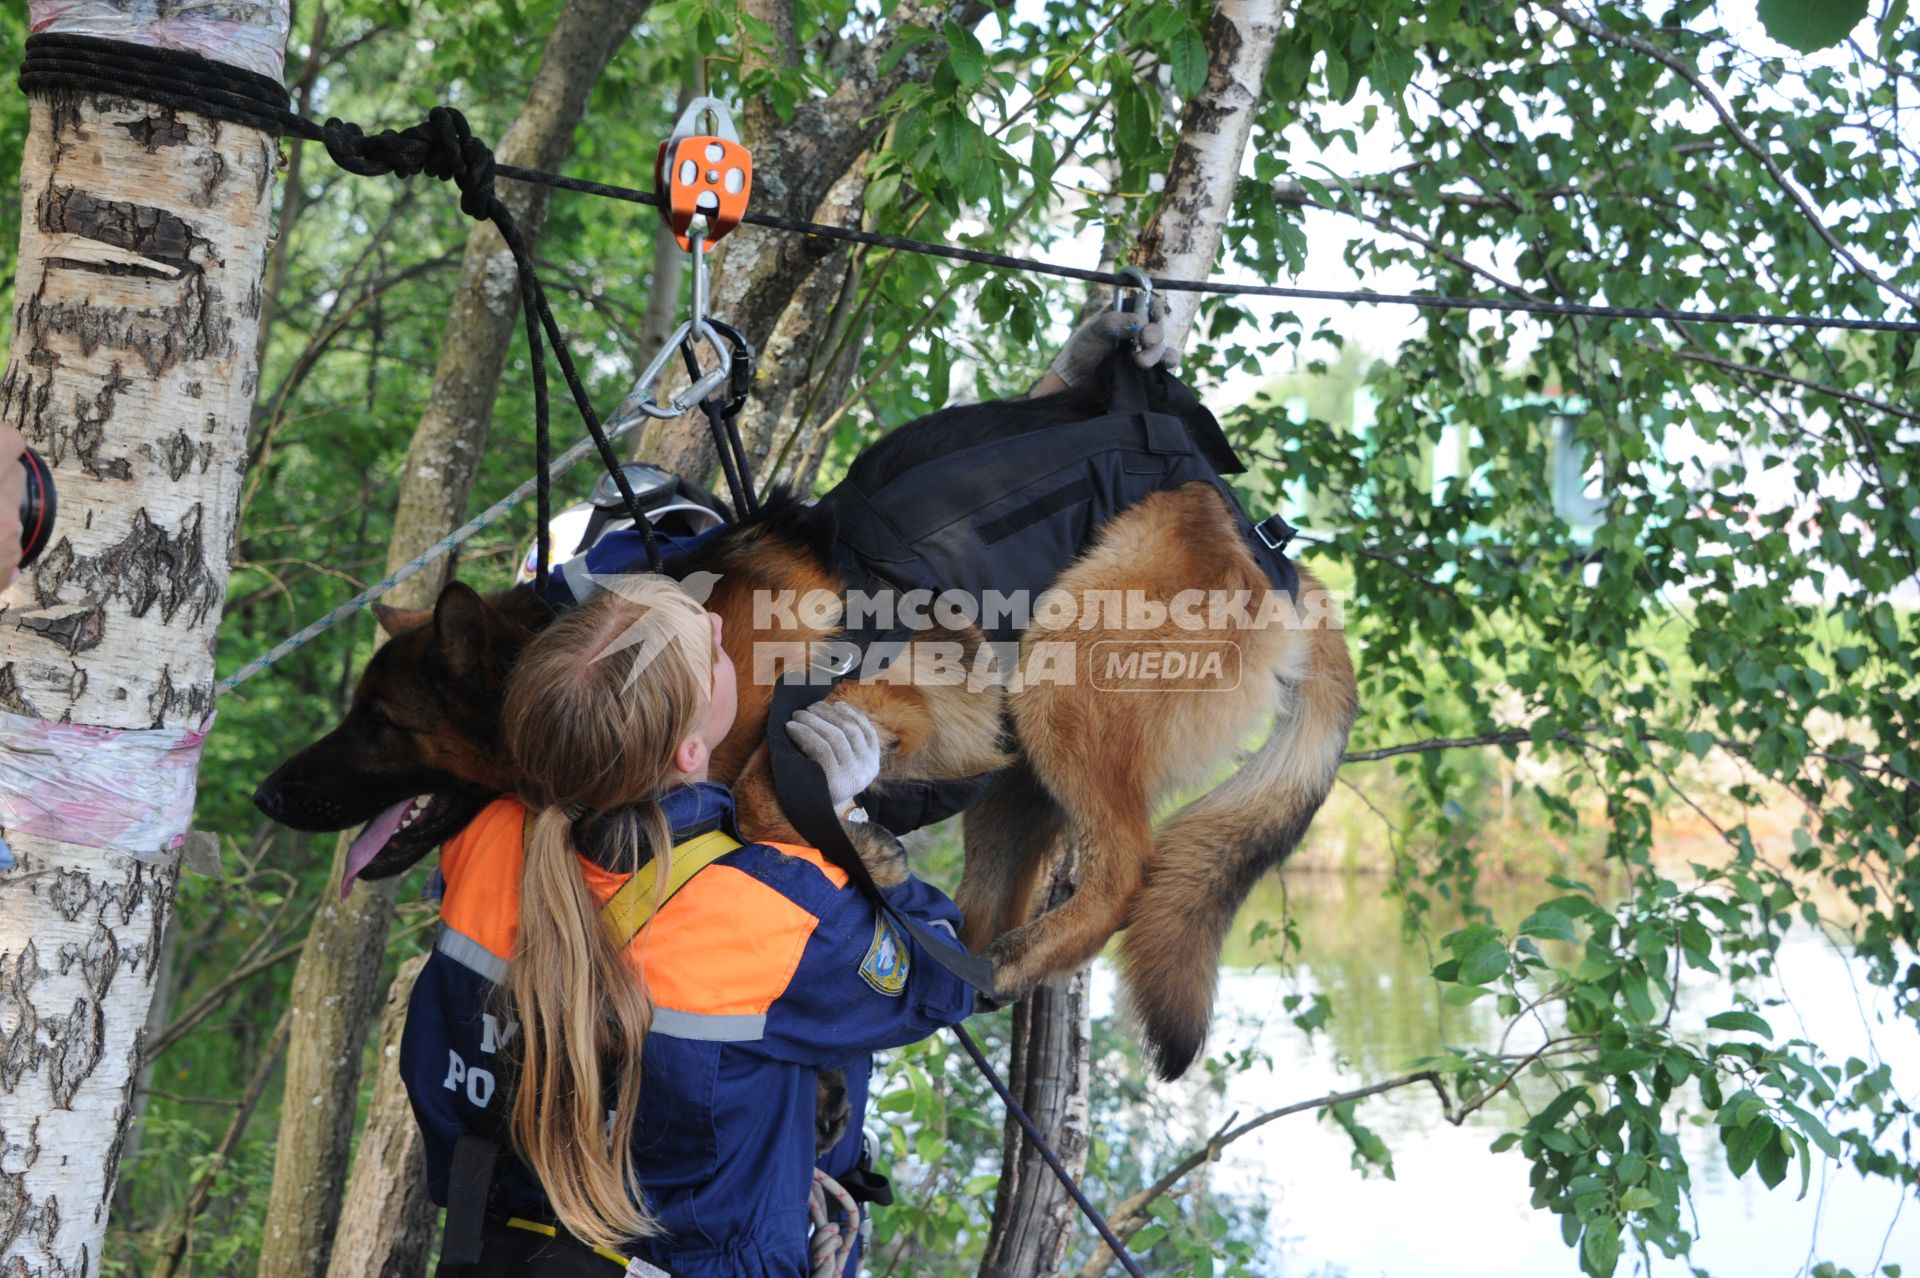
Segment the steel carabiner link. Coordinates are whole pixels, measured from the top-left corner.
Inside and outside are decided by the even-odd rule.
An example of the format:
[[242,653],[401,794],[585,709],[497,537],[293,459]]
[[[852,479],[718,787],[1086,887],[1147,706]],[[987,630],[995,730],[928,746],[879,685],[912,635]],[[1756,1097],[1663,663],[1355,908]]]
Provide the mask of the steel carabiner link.
[[[706,314],[708,285],[706,256],[703,250],[704,226],[696,225],[691,234],[692,302],[690,318],[677,327],[647,365],[614,415],[621,422],[637,414],[665,420],[683,415],[735,380],[736,353]],[[717,357],[716,365],[695,378],[690,385],[661,403],[654,396],[671,358],[685,344],[704,340]]]

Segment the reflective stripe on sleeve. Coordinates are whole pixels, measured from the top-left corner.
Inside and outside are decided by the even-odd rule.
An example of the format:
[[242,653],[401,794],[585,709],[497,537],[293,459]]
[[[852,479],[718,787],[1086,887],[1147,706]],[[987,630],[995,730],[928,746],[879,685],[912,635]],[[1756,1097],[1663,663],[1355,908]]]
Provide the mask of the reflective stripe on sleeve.
[[435,943],[435,950],[495,984],[504,984],[508,969],[507,961],[489,950],[478,942],[454,929],[442,921]]
[[766,1014],[701,1014],[666,1008],[655,1008],[650,1031],[692,1041],[723,1042],[746,1042],[759,1041],[765,1036]]

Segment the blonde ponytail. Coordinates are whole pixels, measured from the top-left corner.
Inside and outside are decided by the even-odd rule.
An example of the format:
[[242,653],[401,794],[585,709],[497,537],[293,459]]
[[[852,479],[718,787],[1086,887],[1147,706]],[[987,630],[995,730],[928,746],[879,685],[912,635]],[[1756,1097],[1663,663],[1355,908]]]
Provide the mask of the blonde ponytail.
[[[630,1132],[637,1112],[641,1076],[638,1066],[653,1008],[642,981],[624,964],[578,865],[568,835],[570,820],[556,807],[532,815],[522,882],[520,927],[507,981],[521,1029],[520,1071],[511,1124],[513,1143],[539,1179],[557,1217],[580,1239],[605,1248],[655,1231],[633,1174],[630,1140],[612,1134]],[[610,1131],[606,1113],[609,1064],[615,1097]]]
[[670,878],[671,830],[655,798],[671,783],[672,752],[694,725],[711,682],[711,638],[704,612],[671,582],[660,578],[604,596],[569,613],[529,644],[509,680],[502,725],[529,812],[517,937],[506,982],[519,1023],[520,1065],[509,1128],[515,1148],[542,1184],[556,1217],[576,1238],[604,1248],[657,1232],[634,1174],[631,1134],[638,1116],[643,1046],[653,1010],[640,967],[623,953],[581,871],[575,829],[589,819],[606,868],[631,873],[655,858],[660,891]]

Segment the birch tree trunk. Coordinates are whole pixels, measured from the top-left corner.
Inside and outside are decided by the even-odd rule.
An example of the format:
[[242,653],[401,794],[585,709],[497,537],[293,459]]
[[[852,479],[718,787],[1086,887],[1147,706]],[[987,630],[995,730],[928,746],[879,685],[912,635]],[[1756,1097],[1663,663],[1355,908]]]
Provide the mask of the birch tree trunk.
[[[0,392],[0,420],[18,427],[53,466],[62,502],[55,544],[0,600],[0,709],[14,715],[0,731],[16,748],[79,739],[87,726],[127,731],[94,735],[84,759],[110,791],[119,770],[147,773],[138,755],[205,725],[212,705],[213,644],[225,594],[249,413],[257,381],[255,335],[278,146],[262,132],[109,95],[62,90],[34,94],[20,180],[23,207],[12,345]],[[141,1039],[174,890],[186,813],[167,801],[137,830],[106,802],[49,824],[30,815],[34,801],[83,793],[72,772],[26,783],[20,757],[0,752],[0,800],[17,799],[6,836],[16,864],[0,881],[0,1269],[9,1275],[88,1278],[99,1271],[110,1195],[128,1128]],[[278,78],[289,16],[282,0],[236,1],[209,18],[36,1],[29,13],[34,31],[88,30],[130,43],[189,50]],[[189,805],[199,748],[189,736],[172,757]],[[129,792],[154,777],[126,776]]]
[[[378,1002],[378,981],[398,880],[359,884],[344,902],[329,894],[312,927],[291,988],[293,1023],[280,1131],[259,1278],[318,1278],[326,1272],[344,1189],[363,1047]],[[444,334],[430,401],[409,448],[388,556],[391,571],[462,523],[488,435],[498,382],[518,324],[519,292],[513,259],[491,223],[471,232]],[[495,150],[500,162],[552,171],[562,168],[595,81],[649,5],[649,0],[571,0],[561,11],[525,105]],[[503,181],[498,193],[532,248],[548,210],[548,188]],[[441,572],[424,572],[392,592],[387,601],[402,607],[430,607],[454,568],[450,558]],[[334,878],[342,873],[351,831],[337,841]]]
[[422,1138],[399,1071],[400,1042],[411,992],[426,958],[421,954],[403,962],[387,994],[376,1051],[378,1075],[342,1209],[338,1237],[327,1272],[328,1278],[423,1278],[431,1250],[437,1213],[427,1194]]
[[[1041,984],[1014,1007],[1007,1085],[1071,1173],[1082,1174],[1090,1144],[1088,1109],[1090,1041],[1089,972],[1085,970]],[[979,1272],[981,1278],[1026,1278],[1057,1273],[1081,1225],[1076,1205],[1010,1114],[1004,1121],[1003,1160],[991,1229]],[[1064,903],[1078,883],[1079,850],[1071,845],[1054,877],[1048,908]]]
[[[1293,0],[1218,0],[1206,37],[1210,70],[1202,88],[1184,107],[1180,133],[1161,199],[1130,260],[1152,274],[1172,278],[1203,278],[1211,273],[1222,242],[1225,224],[1248,139],[1260,104],[1264,78],[1281,25]],[[1195,292],[1168,292],[1166,326],[1167,343],[1176,351],[1184,347],[1200,298]]]

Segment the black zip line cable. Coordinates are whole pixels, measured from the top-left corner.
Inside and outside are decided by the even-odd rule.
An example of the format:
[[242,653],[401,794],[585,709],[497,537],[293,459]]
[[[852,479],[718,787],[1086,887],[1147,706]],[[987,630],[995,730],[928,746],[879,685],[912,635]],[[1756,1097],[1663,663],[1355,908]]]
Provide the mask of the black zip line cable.
[[[1319,289],[1267,284],[1249,284],[1152,276],[1154,290],[1382,305],[1405,305],[1438,310],[1470,310],[1575,317],[1664,320],[1740,326],[1920,333],[1920,321],[1910,321],[1676,308],[1659,308],[1547,302],[1495,297]],[[936,243],[750,210],[740,219],[743,223],[815,237],[886,248],[1027,273],[1127,288],[1138,288],[1136,276],[1068,266],[1043,260]],[[663,202],[656,193],[508,165],[498,165],[497,173],[504,178],[656,207]]]
[[[332,152],[341,134],[359,129],[331,120],[322,126],[288,111],[286,90],[277,81],[189,54],[127,46],[90,37],[44,34],[30,37],[19,80],[22,88],[69,87],[136,97],[229,120],[275,133],[290,132],[327,145]],[[1616,306],[1489,297],[1325,289],[1154,277],[1155,289],[1212,294],[1587,318],[1642,319],[1739,326],[1920,333],[1920,320],[1875,319],[1682,308]],[[748,211],[742,222],[765,228],[1059,278],[1126,288],[1138,283],[1131,276],[827,224],[776,214]],[[511,165],[495,164],[495,176],[652,207],[661,206],[661,197],[652,192]]]

